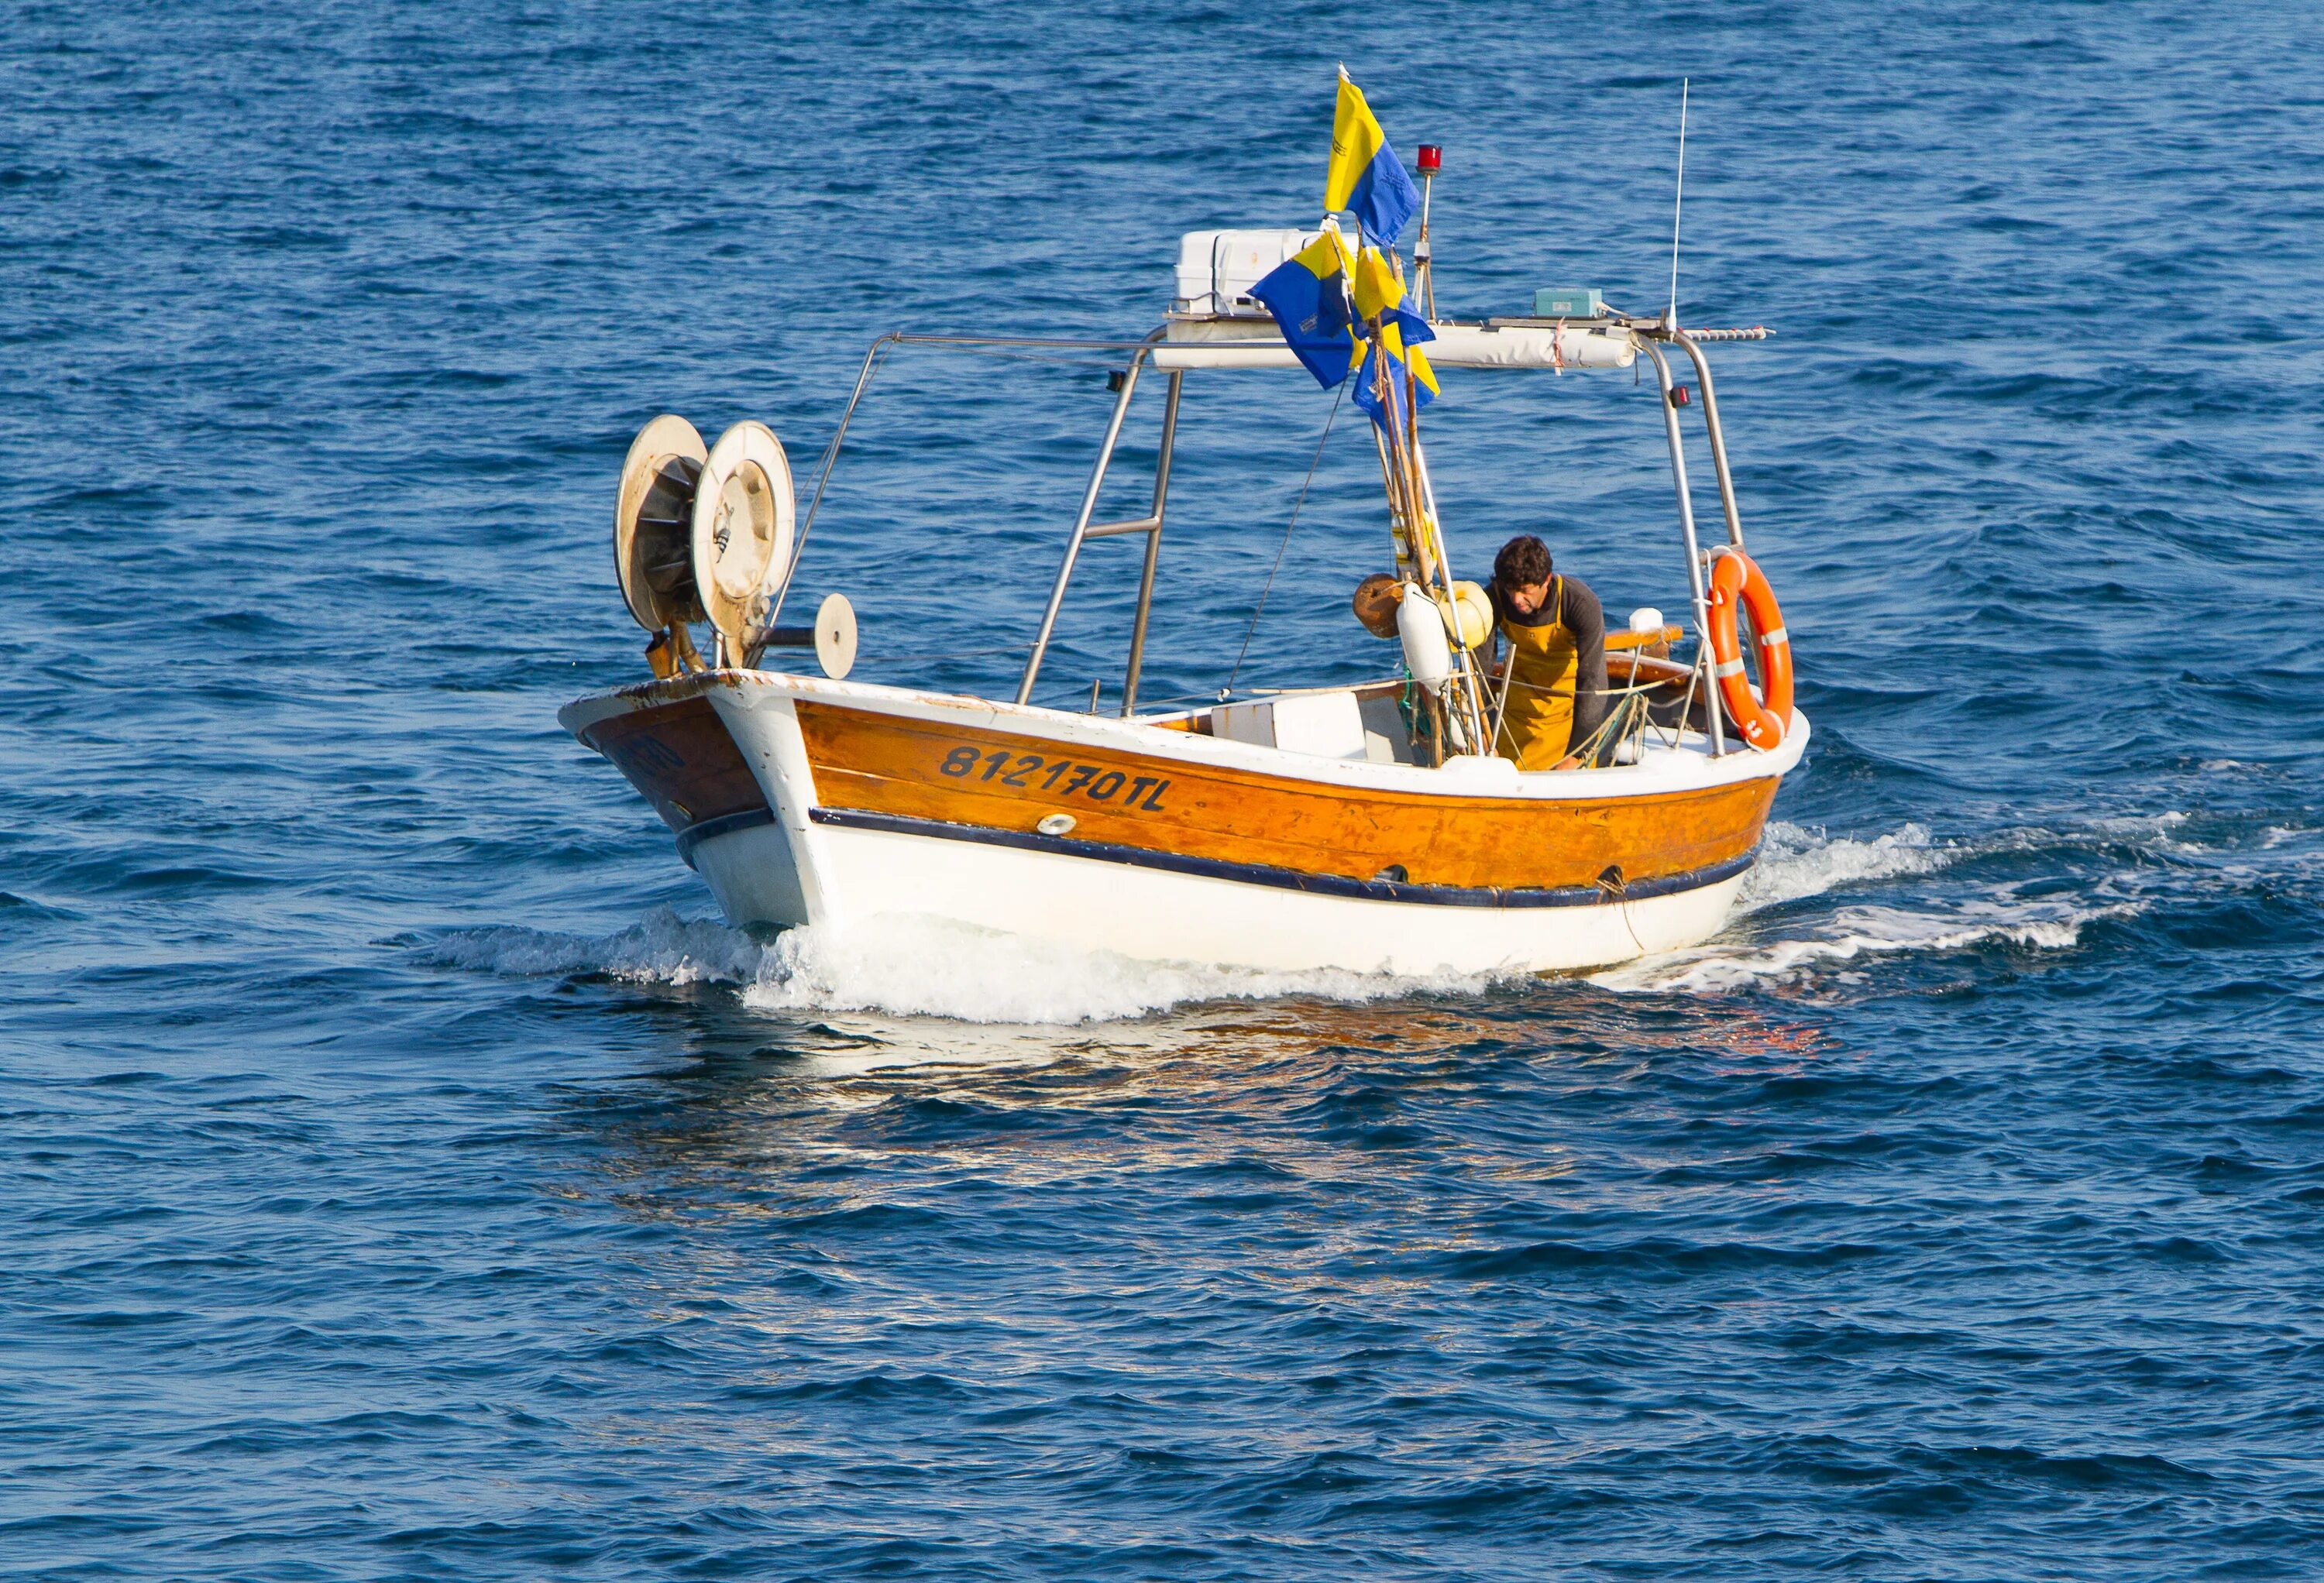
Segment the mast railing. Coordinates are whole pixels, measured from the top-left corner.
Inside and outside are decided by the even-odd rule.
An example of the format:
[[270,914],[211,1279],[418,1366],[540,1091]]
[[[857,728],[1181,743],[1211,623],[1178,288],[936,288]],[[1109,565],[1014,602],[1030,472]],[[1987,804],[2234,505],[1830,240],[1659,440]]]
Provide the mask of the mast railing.
[[1669,336],[1686,352],[1696,372],[1702,391],[1703,416],[1729,543],[1739,550],[1745,546],[1711,370],[1696,339],[1687,332],[1673,327]]
[[[1117,400],[1076,517],[1015,701],[1019,705],[1028,704],[1082,546],[1093,534],[1092,520],[1137,386],[1139,374],[1167,331],[1158,327],[1138,344],[1122,373]],[[1157,490],[1153,511],[1147,519],[1097,525],[1097,537],[1139,531],[1149,533],[1148,594],[1153,557],[1157,554],[1163,498],[1167,490],[1167,448],[1157,461]],[[1174,439],[1178,376],[1173,373],[1170,388],[1171,400],[1165,425]],[[1140,639],[1146,600],[1141,599]],[[1138,658],[1142,660],[1142,640]]]
[[[1709,610],[1704,567],[1698,543],[1673,380],[1667,360],[1653,338],[1642,335],[1635,337],[1636,345],[1652,360],[1656,373],[1684,546],[1698,638],[1696,668],[1702,670],[1710,663]],[[1715,688],[1705,687],[1713,756],[1723,757],[1726,751],[1720,707]]]
[[[892,331],[877,338],[867,351],[856,383],[820,463],[815,491],[793,543],[789,563],[764,625],[770,632],[777,622],[802,557],[850,424],[867,391],[881,359],[887,349],[908,337]],[[756,652],[746,653],[746,663],[756,664]]]
[[1134,715],[1156,577],[1183,379],[1182,371],[1171,371],[1168,379],[1150,514],[1139,522],[1116,526],[1112,531],[1144,530],[1148,536],[1120,715],[1126,720]]

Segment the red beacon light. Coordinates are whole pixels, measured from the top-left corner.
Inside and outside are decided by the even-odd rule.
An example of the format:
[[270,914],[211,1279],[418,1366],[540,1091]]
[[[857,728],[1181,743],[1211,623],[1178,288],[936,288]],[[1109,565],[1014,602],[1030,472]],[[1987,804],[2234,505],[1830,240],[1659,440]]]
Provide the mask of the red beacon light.
[[1441,170],[1442,154],[1442,146],[1434,143],[1420,143],[1416,149],[1416,169],[1422,176],[1434,176]]

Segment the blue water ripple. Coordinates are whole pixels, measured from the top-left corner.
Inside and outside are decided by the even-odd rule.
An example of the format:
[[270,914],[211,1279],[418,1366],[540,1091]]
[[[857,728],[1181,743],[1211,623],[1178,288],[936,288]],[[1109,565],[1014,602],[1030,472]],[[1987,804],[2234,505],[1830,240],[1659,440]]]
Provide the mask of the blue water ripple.
[[[12,684],[0,780],[0,1573],[35,1578],[2310,1578],[2324,1548],[2324,852],[2318,249],[2324,88],[2308,8],[1646,5],[1582,20],[1517,5],[866,7],[658,18],[604,5],[404,9],[57,2],[19,6],[0,35],[0,666]],[[1705,947],[1584,980],[1259,978],[900,934],[872,951],[726,930],[650,809],[553,723],[561,702],[644,674],[605,560],[608,492],[628,438],[654,412],[770,422],[803,468],[826,439],[872,336],[895,327],[1118,336],[1151,323],[1181,230],[1311,216],[1336,60],[1366,84],[1397,143],[1447,145],[1435,217],[1446,306],[1502,314],[1552,283],[1660,305],[1678,79],[1692,80],[1682,314],[1779,331],[1719,354],[1744,520],[1784,599],[1817,733],[1730,929]],[[984,367],[897,354],[857,419],[801,582],[855,601],[872,679],[1010,687],[1107,409],[1102,358]],[[1617,608],[1682,603],[1650,384],[1448,376],[1432,443],[1459,564],[1536,529]],[[1329,403],[1268,381],[1190,384],[1145,694],[1207,697],[1231,670]],[[1369,447],[1335,428],[1240,683],[1377,675],[1344,594],[1384,553]],[[1043,676],[1047,703],[1117,687],[1137,557],[1094,550]],[[1107,507],[1136,496],[1157,410],[1143,397]]]

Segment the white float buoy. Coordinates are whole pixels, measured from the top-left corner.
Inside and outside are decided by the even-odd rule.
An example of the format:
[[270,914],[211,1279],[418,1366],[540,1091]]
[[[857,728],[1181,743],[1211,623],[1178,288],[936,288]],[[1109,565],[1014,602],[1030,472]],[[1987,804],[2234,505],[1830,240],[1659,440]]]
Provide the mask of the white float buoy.
[[819,663],[826,676],[835,680],[844,679],[852,668],[857,651],[858,635],[856,619],[850,602],[843,595],[835,593],[826,596],[819,605],[814,626],[814,647]]
[[811,625],[803,627],[776,627],[763,631],[749,652],[755,665],[759,651],[766,648],[812,648],[825,676],[837,681],[848,676],[857,654],[858,628],[850,601],[837,593],[825,596]]
[[1415,681],[1432,695],[1439,692],[1451,672],[1452,663],[1444,620],[1432,598],[1416,584],[1406,584],[1397,612],[1397,628],[1406,668]]
[[1486,640],[1493,628],[1493,613],[1489,597],[1480,584],[1467,580],[1453,583],[1450,608],[1445,614],[1448,628],[1452,629],[1452,639],[1462,649],[1474,649]]

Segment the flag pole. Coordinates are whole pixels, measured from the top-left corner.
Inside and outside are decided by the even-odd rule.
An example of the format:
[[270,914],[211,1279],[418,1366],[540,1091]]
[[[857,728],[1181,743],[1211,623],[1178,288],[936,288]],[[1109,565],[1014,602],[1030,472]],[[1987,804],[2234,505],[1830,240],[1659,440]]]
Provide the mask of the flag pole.
[[[1473,652],[1461,642],[1459,605],[1448,558],[1438,555],[1447,609],[1451,613],[1453,642],[1462,684],[1462,727],[1472,751],[1484,752],[1481,685],[1475,669]],[[1433,488],[1429,488],[1425,457],[1417,436],[1417,379],[1411,364],[1412,348],[1407,346],[1403,373],[1403,416],[1407,433],[1406,450],[1416,481],[1415,488],[1429,515],[1432,534],[1441,533],[1433,516]]]
[[1407,509],[1410,535],[1419,550],[1424,591],[1450,615],[1458,683],[1458,704],[1447,713],[1471,751],[1482,751],[1482,714],[1472,654],[1459,642],[1459,616],[1451,569],[1429,502],[1434,492],[1427,485],[1416,435],[1416,381],[1406,354],[1401,378],[1388,373],[1384,327],[1376,320],[1366,323],[1373,353],[1373,393],[1388,422],[1374,426],[1387,434],[1382,454],[1394,456],[1394,467]]
[[[1437,558],[1429,541],[1418,491],[1414,486],[1393,427],[1375,422],[1372,427],[1382,469],[1383,487],[1394,519],[1401,519],[1406,548],[1416,565],[1423,587],[1433,585]],[[1379,399],[1384,374],[1379,352],[1378,331],[1354,314],[1354,285],[1343,251],[1341,281],[1348,299],[1351,338],[1359,336],[1375,348],[1373,380],[1376,404]],[[1359,216],[1356,257],[1360,258],[1369,238]],[[1352,377],[1363,379],[1360,363]],[[1405,557],[1399,554],[1399,571]]]

